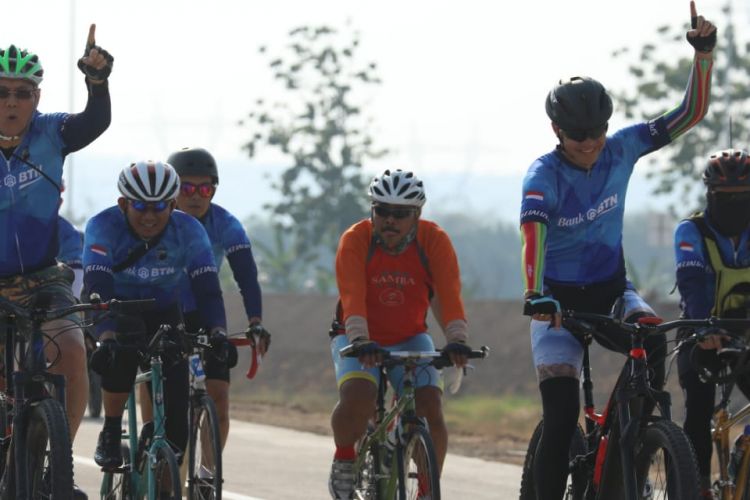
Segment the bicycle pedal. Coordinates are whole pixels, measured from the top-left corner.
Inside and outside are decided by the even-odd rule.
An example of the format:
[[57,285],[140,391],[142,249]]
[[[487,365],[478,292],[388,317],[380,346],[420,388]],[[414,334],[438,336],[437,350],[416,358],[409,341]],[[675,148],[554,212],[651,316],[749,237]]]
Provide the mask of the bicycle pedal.
[[128,464],[129,465],[125,465],[118,467],[101,467],[101,472],[108,473],[116,474],[129,473],[132,471],[132,467]]

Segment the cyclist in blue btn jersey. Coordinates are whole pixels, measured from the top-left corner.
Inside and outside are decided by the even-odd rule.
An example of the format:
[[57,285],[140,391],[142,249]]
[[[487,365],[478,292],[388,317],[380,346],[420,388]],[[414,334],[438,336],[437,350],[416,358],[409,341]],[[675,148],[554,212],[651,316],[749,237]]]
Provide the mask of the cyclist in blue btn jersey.
[[[188,214],[174,210],[180,181],[173,168],[164,162],[136,162],[121,172],[117,186],[121,194],[116,205],[94,216],[87,224],[84,243],[84,286],[89,293],[98,293],[103,300],[155,298],[156,308],[128,318],[106,319],[95,328],[102,345],[91,355],[91,367],[102,376],[103,400],[105,422],[96,447],[95,460],[101,467],[114,468],[122,464],[120,448],[122,417],[125,403],[133,387],[137,369],[137,349],[164,323],[176,326],[182,323],[181,285],[186,274],[203,323],[208,326],[211,335],[225,335],[226,327],[224,308],[216,267],[207,234],[199,222]],[[188,366],[184,356],[176,355],[164,363],[165,387],[166,433],[180,459],[187,443],[188,384]]]
[[[38,110],[44,71],[38,55],[11,45],[0,49],[0,150],[3,159],[0,163],[0,227],[4,236],[0,239],[0,295],[21,305],[51,308],[63,307],[75,303],[70,287],[73,277],[69,268],[55,262],[58,251],[58,213],[63,164],[66,155],[82,149],[106,130],[110,122],[111,110],[107,79],[111,71],[113,59],[107,52],[95,44],[95,28],[91,25],[84,55],[78,61],[78,66],[86,76],[88,100],[84,111],[78,114],[58,113],[43,113]],[[70,323],[78,323],[77,316],[47,323],[43,328],[55,341],[47,344],[46,353],[48,359],[58,359],[49,369],[66,377],[66,406],[71,438],[75,437],[86,407],[88,380],[82,331]],[[76,498],[85,498],[84,494],[75,488]]]
[[[678,225],[675,232],[675,248],[677,285],[681,296],[681,308],[686,318],[700,319],[712,316],[744,318],[748,316],[748,287],[750,279],[750,157],[747,151],[728,149],[711,155],[702,176],[706,189],[707,206],[705,211],[695,214]],[[701,381],[698,370],[701,366],[716,374],[721,366],[716,349],[723,346],[721,336],[709,336],[706,341],[698,344],[688,341],[681,344],[678,357],[679,379],[685,395],[685,412],[684,430],[691,440],[698,459],[701,487],[706,498],[711,498],[710,468],[712,451],[711,422],[715,399],[715,384]],[[745,372],[735,382],[746,397],[750,397],[750,379]],[[693,331],[681,332],[681,336],[690,335]]]
[[[270,344],[270,334],[262,325],[262,301],[257,269],[250,242],[240,221],[225,209],[212,202],[219,182],[218,169],[214,157],[204,148],[184,148],[170,155],[167,162],[172,165],[180,177],[181,186],[176,207],[198,219],[207,231],[212,247],[216,264],[220,269],[225,256],[241,294],[250,330],[259,341],[257,347],[260,355],[265,355]],[[205,359],[206,390],[215,403],[219,419],[222,448],[225,444],[229,430],[229,392],[230,370],[237,362],[237,348],[223,337],[218,337],[213,340],[224,344],[215,346],[229,355],[218,357],[209,354]],[[187,330],[193,332],[206,326],[201,320],[190,287],[183,286],[183,308]]]
[[[521,211],[522,259],[525,293],[524,314],[532,316],[530,328],[533,359],[537,372],[542,401],[544,427],[534,461],[534,476],[538,498],[546,500],[562,498],[568,470],[568,449],[579,415],[579,376],[582,364],[582,345],[561,326],[560,308],[607,314],[617,299],[624,299],[625,318],[654,314],[627,280],[622,249],[623,210],[629,178],[639,158],[670,143],[700,121],[707,113],[712,65],[712,51],[716,41],[716,27],[696,12],[695,4],[690,2],[692,28],[687,33],[687,41],[695,48],[695,56],[684,99],[679,106],[652,120],[624,128],[608,136],[608,122],[613,110],[612,100],[601,83],[586,76],[561,79],[546,97],[546,111],[559,143],[555,150],[533,161],[524,179]],[[664,380],[665,339],[654,335],[647,342],[653,387],[660,388]],[[609,349],[626,352],[629,348],[629,338],[610,338]]]

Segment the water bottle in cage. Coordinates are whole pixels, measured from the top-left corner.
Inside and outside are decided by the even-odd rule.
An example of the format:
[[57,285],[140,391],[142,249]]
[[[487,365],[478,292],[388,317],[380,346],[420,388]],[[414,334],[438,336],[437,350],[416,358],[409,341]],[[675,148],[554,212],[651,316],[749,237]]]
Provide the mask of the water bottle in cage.
[[205,381],[205,373],[203,365],[199,354],[192,354],[189,358],[189,362],[191,373],[196,381]]

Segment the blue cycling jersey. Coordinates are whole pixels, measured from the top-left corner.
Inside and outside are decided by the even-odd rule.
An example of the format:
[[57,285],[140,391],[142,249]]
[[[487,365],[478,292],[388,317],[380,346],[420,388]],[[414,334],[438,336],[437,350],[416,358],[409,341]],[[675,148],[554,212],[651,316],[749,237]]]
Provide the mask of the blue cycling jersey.
[[[243,227],[239,220],[221,206],[211,203],[207,212],[201,220],[210,240],[216,264],[220,269],[225,256],[233,273],[234,278],[239,287],[247,317],[262,317],[262,307],[261,290],[258,281],[257,268],[253,254],[251,244]],[[183,286],[183,311],[191,311],[196,309],[195,300],[189,286]]]
[[82,269],[83,237],[83,233],[74,226],[66,219],[58,215],[58,231],[59,251],[56,259],[72,268]]
[[0,277],[29,273],[54,264],[58,251],[58,211],[64,158],[69,153],[79,150],[94,140],[108,127],[111,117],[111,107],[107,83],[90,86],[86,107],[83,112],[75,114],[34,112],[28,129],[19,145],[14,148],[9,159],[0,153],[0,231],[4,236],[0,240]]
[[[676,228],[674,238],[677,283],[681,298],[681,306],[687,318],[704,318],[709,317],[715,301],[716,285],[716,274],[710,263],[709,255],[700,231],[695,223],[688,219],[681,222]],[[704,219],[706,225],[713,234],[724,265],[734,268],[750,268],[750,228],[743,231],[736,247],[731,239],[718,232],[711,224],[707,215]]]
[[[111,298],[126,299],[156,298],[156,309],[165,309],[181,303],[181,285],[185,276],[196,299],[202,322],[210,327],[226,327],[224,307],[217,271],[207,234],[201,224],[191,216],[179,211],[174,211],[157,245],[150,249],[133,264],[122,271],[113,273],[113,268],[126,261],[129,252],[142,246],[142,240],[129,228],[125,215],[115,206],[98,213],[88,222],[85,233],[83,260],[84,272],[84,285],[88,293],[97,292],[104,301]],[[97,333],[113,328],[113,322],[109,321],[97,324]]]
[[530,166],[523,182],[523,198],[521,208],[521,224],[528,222],[540,222],[548,226],[547,230],[544,280],[548,283],[580,286],[607,281],[625,274],[622,241],[623,218],[627,186],[635,164],[640,157],[669,143],[670,139],[662,117],[655,120],[627,127],[607,137],[605,145],[594,166],[588,170],[572,165],[558,149],[541,157]]

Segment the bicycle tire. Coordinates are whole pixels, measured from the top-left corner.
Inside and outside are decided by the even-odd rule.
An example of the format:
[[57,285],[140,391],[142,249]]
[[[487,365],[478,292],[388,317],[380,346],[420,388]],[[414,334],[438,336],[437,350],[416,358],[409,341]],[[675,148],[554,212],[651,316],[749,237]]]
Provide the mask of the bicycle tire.
[[132,498],[131,491],[130,453],[129,445],[121,444],[121,454],[123,458],[123,464],[119,470],[115,472],[111,471],[104,472],[100,491],[100,498],[103,500],[128,500]]
[[[179,467],[175,453],[169,445],[158,447],[156,452],[155,461],[153,465],[154,471],[154,475],[157,485],[157,498],[161,499],[182,500],[182,496],[180,482],[180,474]],[[168,479],[169,483],[166,490],[163,485]]]
[[698,469],[693,449],[690,442],[680,427],[668,420],[659,420],[648,425],[641,431],[635,446],[635,466],[638,491],[643,492],[645,498],[644,488],[651,488],[651,494],[648,498],[657,499],[664,498],[690,500],[695,500],[699,499]]
[[[360,470],[356,472],[355,485],[355,498],[366,500],[380,500],[381,492],[381,483],[379,479],[382,479],[381,471],[380,450],[380,444],[375,440],[371,438],[367,449],[362,452],[365,454]],[[363,441],[361,440],[357,445],[358,449]],[[372,432],[371,428],[368,432],[368,435]]]
[[222,455],[219,424],[214,402],[207,394],[200,394],[194,398],[194,404],[191,404],[190,419],[190,430],[188,446],[188,500],[220,500],[222,496]]
[[[543,429],[544,420],[541,420],[534,430],[530,439],[523,466],[519,500],[536,500],[537,498],[534,476],[534,460]],[[586,481],[587,474],[585,470],[579,470],[569,475],[565,496],[565,500],[581,500],[586,498],[587,480]],[[583,431],[578,424],[574,432],[569,451],[569,459],[586,454],[587,448]]]
[[399,492],[399,500],[414,500],[425,497],[434,500],[440,500],[440,475],[433,443],[428,431],[424,427],[414,426],[407,434],[402,445],[397,446],[397,457]]
[[97,419],[101,417],[102,402],[101,376],[92,370],[88,370],[89,382],[89,392],[88,407],[89,417]]
[[29,492],[30,498],[50,498],[54,492],[55,499],[73,498],[73,469],[72,450],[68,424],[62,405],[55,399],[44,399],[33,405],[29,414],[29,418],[26,442],[27,470],[29,481]]

